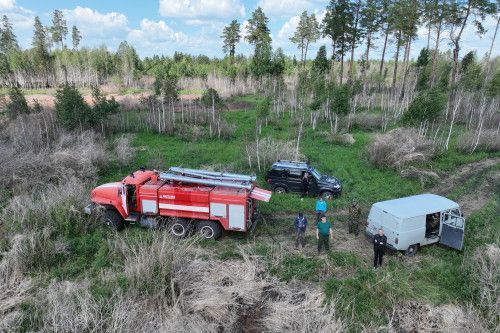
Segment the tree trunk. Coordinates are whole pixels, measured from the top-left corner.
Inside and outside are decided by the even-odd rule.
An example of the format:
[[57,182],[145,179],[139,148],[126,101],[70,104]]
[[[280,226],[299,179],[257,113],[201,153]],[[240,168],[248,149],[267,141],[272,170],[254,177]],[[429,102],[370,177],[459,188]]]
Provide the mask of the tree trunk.
[[440,38],[442,26],[442,22],[441,20],[438,24],[436,34],[436,41],[432,62],[432,74],[430,86],[432,88],[435,82],[436,78],[436,73],[437,59],[439,52],[439,48]]
[[397,46],[395,56],[395,61],[393,75],[392,85],[392,89],[394,89],[396,84],[396,80],[398,67],[398,63],[399,57],[400,47],[401,31],[398,31],[398,33],[396,39]]
[[407,75],[409,70],[408,66],[409,60],[409,56],[411,43],[411,39],[410,36],[407,36],[407,42],[405,46],[404,56],[403,65],[403,80],[400,97],[402,99],[404,96],[405,87],[407,78]]
[[468,5],[465,16],[463,20],[461,28],[456,38],[452,38],[452,41],[454,45],[453,53],[453,57],[454,65],[452,70],[451,79],[451,85],[455,84],[456,82],[456,77],[458,73],[459,65],[459,60],[460,42],[461,36],[466,25],[470,14],[471,5],[471,1],[468,1]]
[[492,40],[489,52],[487,57],[487,61],[489,61],[490,60],[493,49],[493,48],[497,33],[500,22],[500,14],[497,19],[497,22],[493,38],[492,39]]
[[430,45],[430,41],[431,29],[431,25],[429,22],[428,26],[427,41],[427,49],[429,49]]
[[307,57],[307,52],[308,50],[309,40],[306,44],[305,49],[303,63],[303,67],[305,68],[306,61]]
[[343,80],[344,63],[344,45],[342,45],[341,52],[342,52],[341,56],[340,73],[340,83],[342,86]]
[[358,0],[357,6],[356,8],[355,21],[353,33],[351,43],[351,55],[350,62],[349,75],[349,80],[352,81],[353,77],[353,75],[354,53],[356,45],[357,35],[357,27],[359,19],[359,12],[361,4],[361,0]]
[[336,43],[334,40],[333,42],[332,49],[332,54],[331,67],[330,69],[332,77],[332,79],[334,74],[335,58],[336,47]]
[[383,69],[384,65],[385,54],[388,40],[388,37],[389,33],[387,28],[385,31],[385,35],[383,48],[382,53],[380,66],[379,73],[380,77],[382,78]]

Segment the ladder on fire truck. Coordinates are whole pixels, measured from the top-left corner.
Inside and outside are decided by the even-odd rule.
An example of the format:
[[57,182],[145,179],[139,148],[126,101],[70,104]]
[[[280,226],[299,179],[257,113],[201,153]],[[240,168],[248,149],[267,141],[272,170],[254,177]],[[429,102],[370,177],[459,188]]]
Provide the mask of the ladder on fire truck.
[[266,190],[261,189],[255,186],[256,177],[247,175],[231,173],[216,172],[212,171],[192,169],[177,167],[172,167],[167,171],[159,171],[159,179],[187,183],[214,186],[219,186],[231,188],[244,189],[249,191],[251,197],[257,200],[268,202],[271,196],[271,192]]

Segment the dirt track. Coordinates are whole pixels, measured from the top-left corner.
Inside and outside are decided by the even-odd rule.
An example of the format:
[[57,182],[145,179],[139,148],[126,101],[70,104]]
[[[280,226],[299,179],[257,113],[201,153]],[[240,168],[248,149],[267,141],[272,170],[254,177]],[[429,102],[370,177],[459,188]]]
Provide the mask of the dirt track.
[[468,180],[474,180],[474,189],[467,189],[459,196],[458,201],[464,213],[468,215],[474,211],[479,209],[485,205],[492,196],[496,188],[500,187],[500,170],[494,168],[500,164],[500,158],[490,158],[481,161],[468,164],[462,166],[446,177],[442,179],[439,183],[431,192],[444,195],[448,195],[456,189],[462,187]]

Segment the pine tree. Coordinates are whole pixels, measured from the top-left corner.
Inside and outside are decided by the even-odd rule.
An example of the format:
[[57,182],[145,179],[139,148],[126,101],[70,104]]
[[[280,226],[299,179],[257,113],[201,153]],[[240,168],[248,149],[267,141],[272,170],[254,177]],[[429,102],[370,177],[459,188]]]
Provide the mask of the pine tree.
[[331,38],[333,46],[333,54],[340,57],[340,83],[342,83],[343,77],[344,61],[344,57],[349,48],[350,43],[352,39],[350,37],[350,29],[354,20],[354,17],[351,6],[349,1],[345,0],[331,0],[327,7],[325,16],[323,22],[323,35]]
[[362,4],[361,0],[358,0],[356,4],[352,4],[353,19],[352,23],[349,29],[351,52],[351,57],[350,61],[349,74],[348,76],[350,81],[352,82],[354,73],[353,67],[354,65],[354,52],[356,47],[360,40],[362,35],[364,34],[364,30],[360,26],[359,22],[360,20],[360,16],[362,9]]
[[327,72],[328,68],[328,61],[327,57],[326,46],[322,45],[319,49],[315,59],[313,63],[313,70],[318,73],[320,74],[324,74]]
[[392,27],[390,18],[391,16],[391,11],[393,4],[393,0],[382,0],[380,15],[380,22],[383,29],[384,35],[384,40],[381,58],[379,71],[379,75],[382,79],[382,76],[384,65],[386,50],[387,50],[388,38],[391,32]]
[[382,9],[382,1],[378,0],[368,0],[363,8],[361,12],[362,16],[360,22],[360,24],[365,33],[366,37],[366,49],[364,57],[366,62],[366,69],[369,69],[370,65],[369,56],[370,51],[373,42],[376,37],[376,33],[381,29],[382,23],[382,18],[380,12]]
[[260,6],[252,13],[252,17],[248,21],[248,25],[247,27],[248,33],[245,38],[250,44],[255,45],[254,53],[251,64],[251,71],[256,77],[260,77],[270,71],[272,58],[272,52],[270,31],[268,27],[268,19],[261,8]]
[[473,20],[476,30],[479,35],[483,35],[486,31],[482,24],[487,15],[495,13],[497,9],[494,3],[487,0],[465,0],[463,1],[453,1],[450,7],[450,11],[447,17],[447,22],[450,27],[450,38],[453,45],[453,63],[454,63],[451,74],[451,84],[455,84],[459,68],[459,55],[461,44],[461,40],[464,29],[471,19]]
[[307,53],[310,43],[314,43],[320,36],[319,25],[316,18],[314,14],[308,15],[306,10],[301,15],[299,23],[296,30],[294,34],[290,39],[294,44],[296,44],[301,51],[301,60],[304,66],[307,57]]
[[62,11],[56,9],[53,14],[52,23],[53,24],[51,28],[50,27],[50,31],[52,35],[52,40],[54,43],[58,43],[61,45],[61,49],[65,48],[64,47],[64,41],[66,38],[68,31],[67,25],[63,15]]
[[2,20],[2,24],[0,28],[0,52],[6,54],[13,50],[18,50],[19,48],[16,37],[13,31],[12,25],[9,21],[7,16],[3,14]]
[[252,13],[252,17],[248,21],[248,26],[247,28],[248,32],[245,38],[248,42],[256,47],[265,44],[270,44],[271,40],[270,31],[267,24],[269,20],[264,13],[261,7],[259,7]]
[[240,41],[241,37],[240,32],[240,25],[237,20],[233,20],[229,25],[224,28],[221,38],[223,38],[223,53],[229,53],[230,58],[232,63],[234,59],[235,53],[235,48],[236,44]]
[[76,50],[78,49],[78,46],[82,38],[81,34],[77,27],[74,25],[72,28],[72,39],[73,49]]
[[48,49],[48,43],[49,39],[45,28],[37,15],[34,22],[34,34],[32,43],[34,55],[33,60],[36,71],[45,75],[46,86],[49,86],[48,77],[48,73],[50,66],[50,55]]

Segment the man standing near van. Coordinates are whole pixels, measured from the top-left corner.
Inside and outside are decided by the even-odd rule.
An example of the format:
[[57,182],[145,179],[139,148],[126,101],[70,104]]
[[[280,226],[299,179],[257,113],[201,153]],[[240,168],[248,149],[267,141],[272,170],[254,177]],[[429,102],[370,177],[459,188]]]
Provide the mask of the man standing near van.
[[387,242],[387,238],[384,234],[384,232],[383,228],[379,228],[378,233],[378,234],[374,236],[374,268],[381,267],[385,248]]
[[317,237],[318,243],[318,254],[320,254],[323,247],[324,247],[326,252],[330,251],[329,240],[331,238],[333,238],[333,233],[330,222],[327,222],[325,214],[321,216],[321,221],[317,222],[316,239]]
[[323,197],[319,196],[317,201],[316,202],[315,206],[316,216],[316,222],[319,222],[321,218],[321,216],[325,215],[327,210],[327,204]]
[[299,243],[304,249],[305,245],[305,233],[307,225],[307,219],[303,214],[302,212],[299,212],[296,218],[294,223],[295,229],[295,248],[298,249],[299,247]]
[[349,228],[348,233],[354,233],[356,237],[357,236],[359,235],[359,227],[361,211],[360,207],[358,206],[356,201],[353,201],[352,205],[349,208]]

